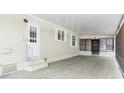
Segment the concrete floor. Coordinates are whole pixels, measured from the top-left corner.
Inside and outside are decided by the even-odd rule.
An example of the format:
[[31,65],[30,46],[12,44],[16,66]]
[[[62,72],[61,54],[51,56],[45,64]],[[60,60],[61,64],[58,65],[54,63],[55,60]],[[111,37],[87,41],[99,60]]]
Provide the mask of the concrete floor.
[[51,62],[47,68],[45,68],[31,72],[26,71],[22,71],[14,73],[9,74],[1,77],[1,79],[121,79],[122,77],[121,73],[118,67],[116,62],[115,62],[113,58],[104,57],[92,56],[79,56],[75,57],[59,61],[52,63]]

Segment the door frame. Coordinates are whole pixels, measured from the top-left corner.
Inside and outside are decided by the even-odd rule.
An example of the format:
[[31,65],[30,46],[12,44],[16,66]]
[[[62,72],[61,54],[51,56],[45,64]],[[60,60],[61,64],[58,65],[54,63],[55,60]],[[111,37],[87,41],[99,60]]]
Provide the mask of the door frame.
[[[92,39],[91,42],[91,48],[92,54],[99,54],[100,52],[100,39]],[[98,51],[95,52],[97,53],[92,53],[94,52],[93,49],[93,41],[96,40],[98,41]]]
[[[40,57],[40,29],[38,25],[30,23],[28,23],[27,26],[27,31],[26,29],[27,36],[26,49],[27,53],[26,54],[28,60],[39,59]],[[31,25],[32,27],[36,27],[36,43],[31,43],[30,40],[30,29]],[[33,50],[34,47],[34,50],[37,50],[35,51],[33,51]],[[36,52],[38,53],[33,53],[35,52],[38,51]],[[32,52],[31,50],[32,48]],[[35,55],[36,55],[36,56],[35,57]]]

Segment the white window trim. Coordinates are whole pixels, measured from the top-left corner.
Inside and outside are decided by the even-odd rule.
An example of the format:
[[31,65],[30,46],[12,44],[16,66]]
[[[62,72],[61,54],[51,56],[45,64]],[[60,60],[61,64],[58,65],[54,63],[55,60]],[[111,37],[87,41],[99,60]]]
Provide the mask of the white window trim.
[[[55,40],[59,42],[65,42],[66,40],[66,31],[63,30],[59,28],[56,28],[55,31]],[[63,31],[64,31],[64,41],[60,40],[58,40],[58,30]]]
[[[71,43],[71,47],[77,47],[77,38],[78,40],[77,35],[71,34],[71,41],[70,39]],[[76,42],[75,46],[72,46],[72,36],[75,36],[76,38]]]

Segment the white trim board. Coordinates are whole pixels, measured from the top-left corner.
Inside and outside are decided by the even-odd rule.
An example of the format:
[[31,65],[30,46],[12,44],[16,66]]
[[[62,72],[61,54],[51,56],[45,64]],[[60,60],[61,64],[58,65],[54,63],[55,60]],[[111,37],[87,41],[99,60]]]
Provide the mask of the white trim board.
[[55,57],[54,57],[47,59],[47,63],[50,63],[62,60],[76,56],[80,55],[78,53],[76,54],[70,54],[61,56]]
[[92,35],[82,35],[78,38],[83,39],[95,39],[108,38],[113,38],[113,36],[104,36]]
[[[95,56],[98,56],[110,57],[114,57],[115,55],[115,53],[113,52],[100,52],[100,54]],[[92,55],[92,52],[90,51],[80,51],[80,55],[89,56],[93,56],[95,55]]]
[[48,66],[48,64],[46,63],[39,63],[39,64],[31,66],[29,66],[27,65],[24,69],[24,70],[31,71],[37,70]]
[[92,52],[90,51],[80,51],[80,55],[84,55],[91,56],[92,54]]
[[31,71],[37,70],[48,66],[48,63],[44,62],[43,58],[41,61],[40,59],[38,60],[29,61],[25,62],[24,66],[24,70]]
[[12,73],[14,73],[20,71],[24,69],[24,62],[20,63],[22,62],[18,63],[13,63],[15,64],[17,69],[14,71],[9,72],[5,73],[3,73],[3,66],[9,65],[13,65],[12,64],[8,64],[4,65],[6,64],[0,66],[0,76],[6,75]]

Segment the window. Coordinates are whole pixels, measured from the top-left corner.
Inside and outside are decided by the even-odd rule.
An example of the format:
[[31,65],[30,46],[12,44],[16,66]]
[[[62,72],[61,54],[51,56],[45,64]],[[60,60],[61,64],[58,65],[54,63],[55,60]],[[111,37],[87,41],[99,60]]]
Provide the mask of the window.
[[62,33],[62,41],[65,41],[65,35],[64,31],[60,32]]
[[61,32],[62,31],[58,30],[58,40],[61,40]]
[[77,45],[77,36],[73,35],[71,35],[71,45],[72,47],[76,47]]
[[30,42],[32,43],[36,43],[37,41],[37,28],[34,26],[30,26]]
[[105,51],[103,52],[108,51],[114,51],[114,39],[112,38],[104,38],[106,39],[101,39],[100,42],[100,51]]
[[106,40],[106,50],[109,51],[113,51],[114,50],[113,48],[114,44],[113,46],[114,42],[113,44],[114,40],[114,39],[109,38],[107,39]]
[[57,29],[56,32],[56,40],[59,41],[66,41],[66,32],[60,29]]
[[106,50],[106,39],[100,39],[100,51],[105,52]]
[[91,39],[80,39],[80,51],[91,51]]

